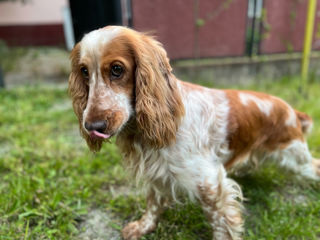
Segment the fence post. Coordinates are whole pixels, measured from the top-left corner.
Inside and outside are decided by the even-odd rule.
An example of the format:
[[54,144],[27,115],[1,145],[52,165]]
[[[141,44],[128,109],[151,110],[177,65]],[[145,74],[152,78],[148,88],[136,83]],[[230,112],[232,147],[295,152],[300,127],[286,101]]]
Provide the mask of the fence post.
[[4,81],[4,77],[3,72],[0,64],[0,88],[4,88],[5,86]]
[[[254,44],[255,38],[255,32],[256,28],[255,30],[256,21],[256,19],[257,21],[256,16],[257,0],[252,0],[253,4],[253,13],[251,27],[251,33],[248,52],[249,57],[252,57],[253,53],[253,50],[255,43]],[[249,2],[248,4],[250,4]]]
[[305,89],[308,79],[308,73],[310,57],[310,54],[312,46],[313,33],[315,16],[316,8],[316,1],[318,0],[309,0],[308,7],[306,22],[305,33],[304,45],[303,52],[302,60],[301,77],[301,91],[303,92]]

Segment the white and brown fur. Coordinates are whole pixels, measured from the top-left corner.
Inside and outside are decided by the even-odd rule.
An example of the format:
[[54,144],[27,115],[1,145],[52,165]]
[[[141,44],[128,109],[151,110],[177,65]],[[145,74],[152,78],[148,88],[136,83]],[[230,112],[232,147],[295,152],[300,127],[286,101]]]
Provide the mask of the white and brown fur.
[[[237,169],[250,162],[258,162],[270,157],[274,158],[279,165],[307,178],[320,180],[319,160],[313,159],[309,151],[305,137],[306,133],[310,131],[313,120],[306,114],[296,111],[284,101],[276,97],[261,93],[246,91],[211,89],[180,81],[173,75],[166,53],[161,44],[148,35],[124,27],[110,26],[90,32],[76,45],[71,54],[72,70],[69,81],[69,90],[82,135],[86,140],[91,150],[98,151],[104,139],[90,137],[90,133],[84,126],[85,122],[104,121],[108,123],[104,133],[117,136],[116,142],[124,157],[125,165],[144,186],[147,191],[147,209],[140,220],[129,223],[122,231],[123,239],[137,239],[155,229],[160,215],[168,204],[177,200],[178,195],[185,193],[191,198],[199,201],[212,227],[214,239],[241,239],[243,230],[242,209],[241,201],[243,197],[239,185],[227,176],[227,172]],[[125,69],[121,79],[110,80],[110,67],[115,62],[120,63]],[[80,71],[81,66],[86,66],[89,71],[89,80],[83,78]]]

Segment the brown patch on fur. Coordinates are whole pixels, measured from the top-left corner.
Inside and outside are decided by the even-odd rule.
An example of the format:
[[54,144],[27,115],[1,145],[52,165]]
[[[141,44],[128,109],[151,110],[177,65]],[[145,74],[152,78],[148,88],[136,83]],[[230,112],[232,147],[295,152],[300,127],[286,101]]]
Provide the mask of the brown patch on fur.
[[203,185],[199,185],[198,188],[200,194],[200,198],[203,203],[207,206],[209,206],[211,210],[215,211],[217,208],[215,205],[214,201],[212,199],[212,195],[213,197],[216,193],[217,195],[221,193],[221,187],[219,184],[216,192],[211,189],[211,185],[206,181]]
[[124,240],[137,240],[141,238],[142,237],[142,233],[140,227],[140,225],[138,221],[134,221],[136,222],[130,222],[126,227],[122,229],[121,233]]
[[[134,56],[130,47],[127,41],[123,37],[119,36],[114,39],[110,42],[102,49],[103,53],[100,62],[101,67],[100,68],[103,78],[107,86],[111,87],[114,92],[119,93],[125,93],[129,98],[133,98],[134,92],[134,79],[135,63]],[[121,63],[121,65],[124,65],[125,70],[124,74],[121,78],[112,80],[110,76],[111,67],[113,63]]]
[[301,123],[302,130],[304,134],[307,134],[312,126],[313,122],[312,118],[308,115],[306,113],[300,112],[296,110],[295,111],[295,112],[297,116]]
[[[304,141],[302,129],[300,121],[297,121],[297,127],[290,126],[286,126],[285,122],[289,117],[289,113],[288,106],[281,100],[263,93],[260,93],[248,91],[225,90],[227,96],[229,100],[230,109],[228,125],[228,137],[229,147],[234,153],[234,157],[228,161],[225,165],[226,168],[230,168],[242,156],[246,154],[251,154],[253,151],[258,150],[271,152],[277,149],[284,149],[292,140],[297,139]],[[239,93],[243,93],[252,95],[262,100],[269,100],[273,105],[269,116],[268,116],[260,110],[254,101],[248,101],[247,105],[244,105],[239,98]]]

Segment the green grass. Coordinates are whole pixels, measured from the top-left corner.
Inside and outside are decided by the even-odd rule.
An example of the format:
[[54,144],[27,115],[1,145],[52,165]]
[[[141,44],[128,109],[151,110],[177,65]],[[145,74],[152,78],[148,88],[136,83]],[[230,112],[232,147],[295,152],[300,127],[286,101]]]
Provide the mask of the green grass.
[[[114,144],[105,144],[101,152],[95,155],[89,152],[78,134],[77,122],[65,89],[39,87],[27,87],[0,91],[0,239],[77,239],[80,222],[84,220],[88,211],[95,208],[111,212],[117,217],[110,226],[118,230],[125,222],[140,217],[145,205],[144,197],[125,190],[132,188],[127,176],[123,169],[120,156]],[[320,183],[299,181],[271,165],[249,175],[236,179],[240,184],[247,199],[245,203],[245,239],[320,239]],[[165,212],[156,231],[143,239],[211,239],[211,232],[199,205],[188,203],[181,205],[177,205]],[[309,144],[313,155],[320,157],[320,83],[315,81],[310,85],[308,98],[300,96],[297,92],[298,84],[296,79],[282,79],[281,81],[251,86],[251,89],[263,91],[283,97],[295,107],[312,115],[315,121],[314,131],[309,138]],[[122,189],[120,194],[114,194],[118,189]]]

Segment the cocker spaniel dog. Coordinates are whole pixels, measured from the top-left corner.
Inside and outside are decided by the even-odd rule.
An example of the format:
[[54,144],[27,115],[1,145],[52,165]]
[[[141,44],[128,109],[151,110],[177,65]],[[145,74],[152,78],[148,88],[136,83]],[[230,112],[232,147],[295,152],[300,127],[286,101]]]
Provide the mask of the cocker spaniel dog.
[[71,52],[72,70],[69,80],[69,92],[72,99],[74,109],[79,121],[80,131],[92,151],[99,151],[104,140],[116,135],[116,143],[123,155],[125,165],[145,188],[147,193],[147,209],[140,220],[129,223],[122,231],[123,239],[137,239],[155,229],[160,215],[168,204],[177,200],[177,196],[184,192],[191,198],[199,201],[212,227],[214,239],[242,239],[243,223],[241,212],[242,193],[238,184],[227,176],[227,172],[238,170],[247,164],[260,162],[273,157],[279,165],[307,178],[320,180],[320,161],[313,158],[309,152],[305,136],[312,128],[312,119],[306,114],[293,109],[283,100],[266,94],[249,91],[225,90],[211,89],[178,80],[173,74],[165,51],[160,43],[150,36],[125,27],[109,26],[87,33]]

